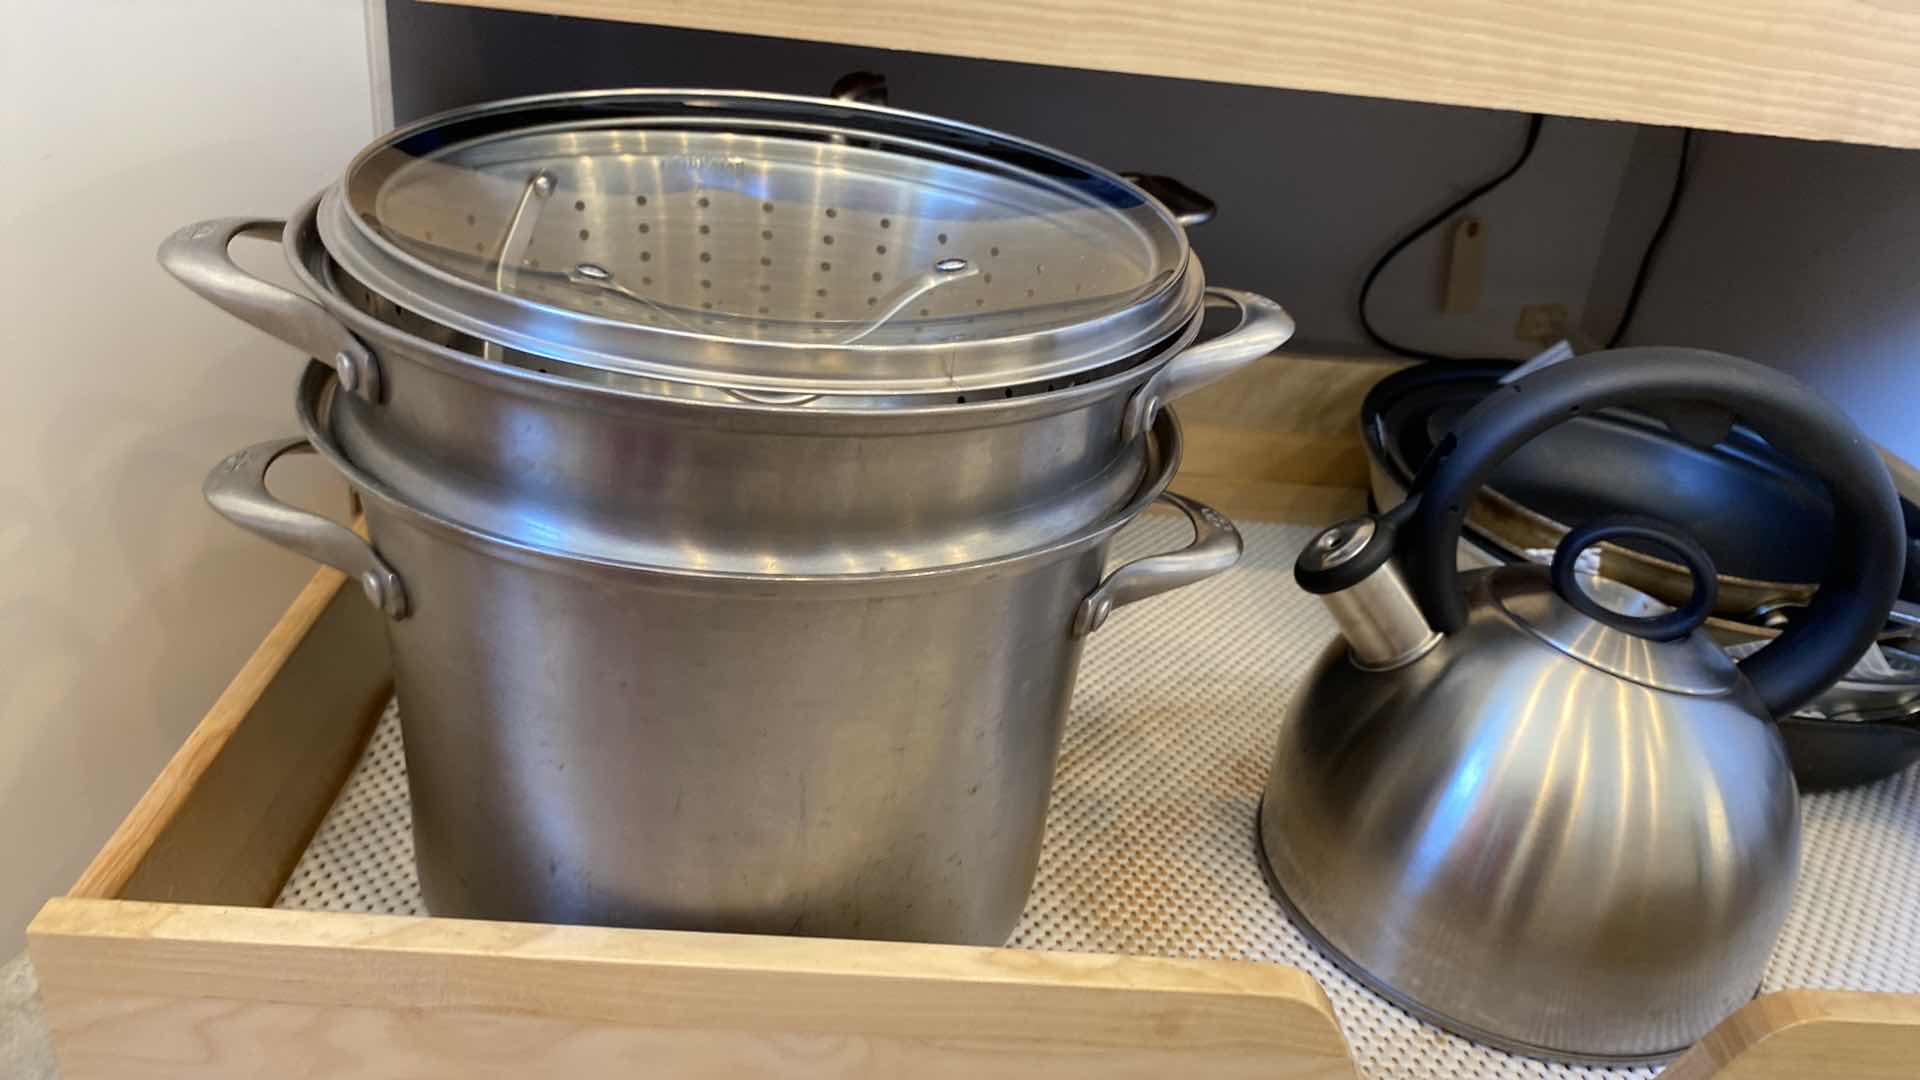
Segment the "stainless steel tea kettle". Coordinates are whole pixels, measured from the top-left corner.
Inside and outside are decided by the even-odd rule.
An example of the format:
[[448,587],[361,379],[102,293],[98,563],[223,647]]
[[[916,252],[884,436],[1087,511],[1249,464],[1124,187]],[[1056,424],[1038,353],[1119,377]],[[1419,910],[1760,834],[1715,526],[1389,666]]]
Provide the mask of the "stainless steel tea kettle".
[[[1798,797],[1774,717],[1786,714],[1846,673],[1883,625],[1902,573],[1902,528],[1892,484],[1867,439],[1834,407],[1791,378],[1749,361],[1692,349],[1626,349],[1572,359],[1514,380],[1471,411],[1435,450],[1410,498],[1387,514],[1344,521],[1315,536],[1295,564],[1298,583],[1322,597],[1343,634],[1313,667],[1286,714],[1260,814],[1261,843],[1276,890],[1297,924],[1349,972],[1410,1011],[1471,1038],[1538,1057],[1611,1062],[1654,1060],[1680,1051],[1754,994],[1790,899],[1798,862]],[[1689,431],[1741,421],[1820,472],[1842,525],[1806,618],[1738,665],[1697,630],[1712,607],[1715,576],[1708,556],[1678,527],[1646,518],[1600,518],[1575,529],[1557,549],[1552,568],[1519,565],[1461,575],[1454,564],[1465,510],[1489,472],[1527,440],[1578,413],[1623,405],[1690,418]],[[1626,617],[1596,603],[1573,573],[1579,552],[1605,538],[1666,548],[1692,575],[1694,594],[1682,609],[1656,617]],[[1620,476],[1620,484],[1659,484],[1659,476]]]

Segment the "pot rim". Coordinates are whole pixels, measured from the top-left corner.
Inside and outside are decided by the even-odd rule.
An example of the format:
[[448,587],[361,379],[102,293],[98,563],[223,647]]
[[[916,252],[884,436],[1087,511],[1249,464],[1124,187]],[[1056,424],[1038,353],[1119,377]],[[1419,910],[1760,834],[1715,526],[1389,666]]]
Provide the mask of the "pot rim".
[[411,503],[353,464],[333,440],[324,415],[338,386],[333,370],[319,361],[310,361],[297,382],[295,413],[308,442],[357,492],[415,525],[492,557],[548,569],[595,575],[639,576],[686,586],[729,587],[767,590],[807,584],[855,587],[924,589],[960,578],[1004,576],[1070,556],[1104,541],[1137,517],[1166,492],[1179,467],[1183,449],[1183,432],[1172,407],[1162,408],[1146,438],[1147,471],[1131,499],[1098,522],[1078,528],[1067,536],[1021,551],[951,565],[843,574],[759,574],[737,571],[714,571],[627,561],[548,548],[467,525]]
[[379,320],[330,288],[307,263],[308,257],[331,257],[318,231],[316,214],[326,188],[306,199],[287,220],[282,236],[285,258],[301,289],[366,346],[377,362],[392,363],[394,356],[495,390],[575,407],[611,412],[639,409],[657,414],[650,421],[798,433],[829,430],[837,434],[899,434],[992,427],[1075,410],[1097,400],[1130,391],[1178,358],[1198,337],[1206,310],[1202,304],[1177,332],[1142,353],[1138,361],[1104,377],[1063,389],[974,401],[878,408],[790,405],[663,396],[635,387],[584,381],[503,363],[435,343]]

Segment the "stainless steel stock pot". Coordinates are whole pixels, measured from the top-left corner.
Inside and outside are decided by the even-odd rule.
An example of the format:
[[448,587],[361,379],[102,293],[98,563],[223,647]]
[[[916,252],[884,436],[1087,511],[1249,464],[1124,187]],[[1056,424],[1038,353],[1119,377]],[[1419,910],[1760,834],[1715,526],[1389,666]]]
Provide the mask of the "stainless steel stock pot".
[[[233,522],[356,577],[385,612],[404,729],[421,888],[435,913],[475,917],[983,943],[1002,943],[1019,917],[1036,865],[1054,765],[1083,642],[1114,608],[1226,570],[1241,552],[1240,535],[1216,512],[1165,491],[1181,453],[1178,421],[1163,410],[1143,442],[1144,479],[1103,519],[1020,552],[934,569],[831,575],[726,573],[610,561],[537,546],[466,525],[414,505],[357,466],[331,438],[327,412],[345,399],[318,363],[302,379],[298,410],[306,436],[252,447],[221,461],[205,483],[210,504]],[[278,456],[312,448],[327,458],[362,493],[370,539],[269,496],[265,474]],[[1102,572],[1112,534],[1158,499],[1183,510],[1196,530],[1192,546]]]
[[[1218,514],[1165,492],[1179,458],[1179,430],[1165,404],[1274,350],[1293,332],[1287,313],[1265,298],[1206,286],[1179,222],[1143,190],[1096,166],[1009,136],[926,116],[840,101],[705,91],[617,91],[523,99],[449,112],[382,137],[287,222],[234,218],[185,227],[161,247],[162,265],[204,297],[313,356],[298,402],[306,436],[237,453],[208,478],[208,499],[233,521],[351,574],[386,613],[406,740],[421,886],[436,912],[484,917],[980,942],[1004,941],[1029,888],[1082,639],[1113,607],[1226,569],[1240,538]],[[263,482],[273,459],[307,446],[325,455],[364,496],[371,540],[271,499]],[[1194,546],[1101,574],[1111,535],[1158,498],[1194,521]],[[301,292],[244,273],[227,249],[241,235],[280,235]],[[1207,306],[1236,308],[1239,324],[1201,342]]]
[[[705,91],[617,91],[530,98],[457,110],[391,133],[357,156],[342,180],[284,223],[232,218],[183,228],[161,250],[165,267],[206,298],[331,365],[346,393],[329,412],[330,436],[354,464],[407,502],[513,540],[600,558],[723,572],[864,574],[958,565],[1011,554],[1109,520],[1139,486],[1147,457],[1141,438],[1163,405],[1272,351],[1292,334],[1292,320],[1271,300],[1206,286],[1181,228],[1167,209],[1115,174],[1045,147],[951,121],[844,101]],[[236,235],[281,233],[304,296],[245,274],[226,252]],[[1239,326],[1196,345],[1207,305],[1237,308]]]

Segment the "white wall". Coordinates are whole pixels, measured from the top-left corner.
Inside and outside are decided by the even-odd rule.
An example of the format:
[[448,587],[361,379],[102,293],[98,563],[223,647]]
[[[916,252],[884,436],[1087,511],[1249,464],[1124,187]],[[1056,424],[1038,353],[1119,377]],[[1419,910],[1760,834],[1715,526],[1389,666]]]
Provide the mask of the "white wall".
[[[0,959],[20,946],[19,932],[43,899],[66,888],[311,573],[311,566],[223,523],[200,501],[200,478],[220,456],[250,442],[297,431],[290,405],[300,357],[193,296],[158,269],[153,251],[171,230],[194,219],[235,214],[283,214],[330,179],[372,132],[364,21],[361,0],[204,0],[194,3],[0,1],[0,309],[6,329],[0,388]],[[304,459],[278,490],[310,506],[343,507],[341,488]],[[245,241],[244,263],[277,269],[278,249]]]

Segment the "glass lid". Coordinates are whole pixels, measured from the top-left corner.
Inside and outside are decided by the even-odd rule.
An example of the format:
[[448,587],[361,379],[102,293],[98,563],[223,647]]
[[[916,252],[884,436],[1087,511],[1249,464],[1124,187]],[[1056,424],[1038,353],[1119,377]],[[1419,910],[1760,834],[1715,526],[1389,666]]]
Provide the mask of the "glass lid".
[[320,208],[321,237],[345,270],[400,306],[505,347],[611,370],[723,385],[818,393],[987,387],[1078,372],[1142,350],[1179,330],[1199,308],[1199,286],[1182,231],[1161,205],[1110,172],[1028,142],[932,117],[840,101],[735,93],[621,90],[525,99],[443,114],[394,133],[363,152]]

